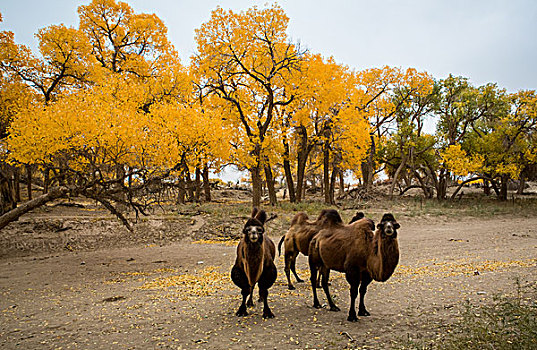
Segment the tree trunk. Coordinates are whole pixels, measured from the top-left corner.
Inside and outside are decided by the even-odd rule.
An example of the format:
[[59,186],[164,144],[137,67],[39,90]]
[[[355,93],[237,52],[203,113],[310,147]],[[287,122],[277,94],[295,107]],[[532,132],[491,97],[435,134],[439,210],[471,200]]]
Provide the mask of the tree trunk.
[[262,188],[262,184],[260,171],[259,166],[255,166],[249,169],[250,171],[252,183],[252,203],[253,207],[257,207],[259,208],[261,204]]
[[524,175],[522,173],[520,176],[518,189],[517,190],[517,194],[522,195],[523,195],[525,187],[526,184]]
[[329,142],[325,140],[323,147],[323,182],[324,198],[325,204],[332,204],[332,202],[330,196],[330,163],[329,159],[330,155],[329,146]]
[[[501,191],[498,187],[498,185],[497,183],[493,178],[490,183],[491,183],[491,186],[495,193],[498,198],[501,196]],[[501,179],[500,180],[501,182]],[[500,185],[501,187],[501,184]]]
[[202,170],[203,185],[205,197],[205,201],[207,202],[211,202],[211,190],[209,178],[209,170],[207,165],[205,165],[203,171]]
[[177,203],[180,204],[184,204],[186,200],[186,192],[185,187],[186,189],[186,184],[183,177],[179,176],[178,190],[178,194]]
[[266,164],[264,168],[265,172],[266,183],[269,195],[269,197],[270,205],[273,206],[277,205],[277,200],[275,188],[275,182],[273,176],[272,170],[269,164]]
[[340,151],[337,152],[334,152],[332,168],[332,172],[330,180],[329,194],[330,198],[330,204],[335,204],[335,193],[336,183],[341,174],[341,178],[342,177],[342,173],[339,167],[343,160],[343,158]]
[[307,131],[305,127],[301,126],[297,128],[297,133],[300,138],[299,147],[297,153],[297,186],[296,191],[297,199],[296,197],[297,202],[301,202],[305,196],[305,176],[307,161],[310,152],[312,148],[308,143]]
[[185,185],[186,183],[187,199],[189,201],[193,201],[195,200],[194,189],[194,184],[190,176],[190,172],[188,170],[184,172]]
[[287,186],[289,193],[289,198],[291,203],[295,203],[297,201],[293,179],[290,162],[289,159],[290,155],[289,154],[289,147],[288,143],[284,140],[284,159],[283,164],[286,180]]
[[32,200],[32,169],[30,165],[26,165],[27,175],[27,192],[28,200]]
[[400,164],[395,173],[390,186],[389,192],[388,194],[389,198],[392,198],[393,194],[394,188],[398,180],[398,178],[400,174],[404,167],[406,167],[406,163],[408,158],[408,155],[405,153]]
[[21,202],[20,183],[20,172],[19,168],[15,167],[14,170],[13,178],[14,196],[15,202],[17,203]]
[[373,183],[374,163],[374,156],[376,152],[376,147],[373,135],[370,135],[371,145],[368,151],[367,157],[365,162],[362,162],[361,167],[364,186],[366,191],[370,189]]
[[305,196],[304,194],[305,192],[305,177],[306,159],[299,158],[297,164],[297,187],[296,192],[297,198],[297,202],[302,202]]
[[[307,180],[305,179],[304,178],[304,182],[302,190],[302,199],[305,199],[306,197],[306,191],[308,187]],[[311,187],[316,187],[314,186],[313,186]]]
[[50,180],[50,169],[46,167],[45,168],[43,171],[43,194],[46,194],[48,191]]
[[0,230],[6,226],[11,222],[17,220],[21,216],[28,212],[45,204],[51,201],[59,198],[64,197],[68,194],[68,189],[65,187],[57,187],[51,188],[48,193],[40,196],[32,200],[27,201],[16,208],[0,216]]
[[490,190],[491,186],[490,188],[490,182],[488,180],[484,180],[483,183],[483,190],[485,195],[488,196],[491,194]]
[[344,175],[342,171],[339,171],[339,190],[340,196],[343,196],[345,192],[345,186],[344,179]]
[[431,188],[427,186],[427,184],[424,179],[420,176],[416,170],[414,170],[414,176],[417,178],[421,188],[424,194],[425,198],[430,199],[433,197],[434,192]]
[[201,192],[201,172],[199,168],[197,167],[196,166],[195,175],[195,200],[196,202],[200,202]]
[[437,199],[442,200],[443,200],[446,198],[447,190],[447,179],[445,174],[439,177],[439,185],[437,191]]
[[507,200],[507,196],[509,176],[505,175],[502,175],[501,177],[501,181],[499,194],[498,197],[500,201],[505,201]]
[[13,194],[13,190],[9,175],[2,170],[0,170],[0,216],[16,208],[16,202]]
[[132,170],[129,166],[129,169],[127,177],[127,182],[129,190],[131,187],[132,189],[133,183],[133,177]]
[[332,171],[330,179],[329,193],[329,197],[330,203],[328,204],[335,204],[335,185],[337,180],[337,176],[339,172],[339,171],[338,167],[334,166]]
[[448,174],[446,170],[442,168],[438,177],[437,188],[437,199],[442,200],[446,199],[447,189],[447,180]]
[[[432,165],[427,162],[426,163],[426,168],[424,168],[427,178],[428,176],[429,182],[433,182],[432,183],[434,190],[430,190],[433,192],[439,188],[439,182],[438,177],[435,170],[434,170]],[[431,193],[431,198],[433,197],[434,193]]]
[[[125,178],[125,175],[126,171],[124,165],[120,164],[118,164],[115,166],[116,174],[116,179],[120,181],[114,185],[119,188],[123,187],[123,182]],[[65,178],[64,181],[64,185],[65,183],[69,184],[69,178]]]

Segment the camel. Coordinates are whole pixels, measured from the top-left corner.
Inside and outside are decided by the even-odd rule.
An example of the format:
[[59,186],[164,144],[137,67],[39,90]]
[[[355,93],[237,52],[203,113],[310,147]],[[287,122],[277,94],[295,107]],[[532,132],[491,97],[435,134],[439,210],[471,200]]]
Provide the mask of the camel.
[[295,288],[291,281],[290,272],[292,271],[298,283],[304,282],[298,275],[296,271],[296,259],[299,253],[301,253],[307,256],[310,242],[313,237],[322,229],[337,223],[343,223],[341,217],[337,211],[333,209],[323,209],[315,221],[309,221],[306,213],[302,212],[296,214],[292,219],[290,228],[287,232],[280,240],[278,246],[278,251],[280,255],[282,243],[284,243],[285,253],[285,266],[284,270],[287,278],[289,290],[294,290]]
[[328,283],[330,269],[344,273],[350,286],[351,303],[347,320],[353,322],[358,320],[355,309],[355,300],[358,294],[358,287],[360,292],[359,309],[358,316],[369,316],[370,314],[365,307],[364,300],[368,285],[372,280],[383,282],[391,277],[399,261],[399,249],[397,237],[397,231],[400,227],[391,213],[383,214],[381,222],[377,226],[377,230],[373,233],[371,220],[364,218],[348,225],[338,224],[320,231],[311,241],[309,248],[309,263],[311,275],[311,282],[315,308],[321,308],[317,295],[316,288],[317,271],[321,274],[322,280],[321,284],[328,300],[331,311],[340,311],[329,294]]
[[274,316],[268,305],[268,290],[274,283],[277,277],[277,270],[274,263],[275,253],[275,245],[265,233],[264,224],[267,220],[267,215],[264,210],[259,210],[254,207],[251,217],[247,221],[243,229],[243,236],[237,247],[237,255],[236,260],[231,272],[231,277],[233,281],[241,290],[242,298],[242,302],[236,314],[238,316],[248,316],[246,300],[249,295],[250,297],[249,306],[251,303],[251,295],[257,282],[259,289],[259,295],[264,304],[263,313],[263,318],[273,318]]

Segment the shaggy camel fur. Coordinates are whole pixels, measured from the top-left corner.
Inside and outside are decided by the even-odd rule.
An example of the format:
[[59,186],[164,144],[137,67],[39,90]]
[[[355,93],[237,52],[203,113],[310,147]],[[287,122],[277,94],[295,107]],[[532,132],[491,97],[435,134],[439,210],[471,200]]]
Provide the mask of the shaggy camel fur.
[[296,259],[299,253],[301,253],[307,256],[310,242],[313,237],[322,229],[337,223],[343,223],[341,217],[337,211],[333,209],[323,209],[315,221],[309,221],[306,213],[302,212],[296,214],[293,218],[289,229],[279,242],[278,247],[279,254],[281,254],[281,249],[282,243],[284,243],[285,255],[285,266],[284,270],[288,281],[288,289],[292,290],[296,289],[291,282],[290,273],[292,271],[298,283],[304,282],[298,275],[296,271]]
[[399,261],[399,250],[397,236],[397,230],[400,226],[391,213],[384,214],[381,221],[377,226],[376,233],[372,229],[372,221],[365,218],[348,225],[339,224],[333,227],[321,230],[311,241],[309,249],[309,261],[314,302],[314,307],[320,308],[321,306],[317,297],[316,286],[317,272],[319,271],[322,277],[322,286],[328,300],[331,311],[340,311],[329,294],[328,283],[330,270],[344,272],[350,288],[351,303],[347,321],[358,321],[355,309],[355,300],[358,294],[358,287],[360,292],[359,311],[358,316],[369,316],[364,303],[364,299],[368,285],[372,280],[384,282],[392,275]]
[[268,220],[265,211],[254,208],[251,217],[246,223],[243,229],[243,236],[237,247],[237,255],[236,260],[231,272],[231,277],[234,283],[241,289],[242,299],[242,303],[236,314],[238,316],[248,316],[247,309],[246,298],[250,295],[249,305],[251,302],[251,295],[257,282],[259,289],[259,295],[264,304],[263,313],[263,318],[273,318],[274,316],[267,303],[268,294],[268,290],[274,283],[277,277],[277,270],[274,263],[275,253],[275,244],[265,235],[264,223]]

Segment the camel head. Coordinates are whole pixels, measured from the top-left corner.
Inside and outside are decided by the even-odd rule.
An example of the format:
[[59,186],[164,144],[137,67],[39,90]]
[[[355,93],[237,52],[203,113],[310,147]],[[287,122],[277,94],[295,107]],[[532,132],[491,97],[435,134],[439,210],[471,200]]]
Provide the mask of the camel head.
[[397,231],[400,227],[399,223],[397,223],[394,217],[391,213],[387,213],[383,215],[383,216],[380,223],[377,225],[377,229],[379,229],[383,237],[397,238]]
[[252,217],[248,219],[243,229],[243,233],[247,242],[258,243],[263,243],[264,225],[267,219],[267,215],[265,211],[254,208],[252,213]]

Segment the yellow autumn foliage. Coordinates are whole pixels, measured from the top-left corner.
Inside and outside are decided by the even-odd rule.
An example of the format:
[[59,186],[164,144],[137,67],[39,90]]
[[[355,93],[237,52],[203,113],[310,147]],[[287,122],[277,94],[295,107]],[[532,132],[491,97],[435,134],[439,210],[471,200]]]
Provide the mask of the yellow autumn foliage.
[[476,172],[483,168],[484,162],[484,158],[480,155],[476,155],[471,157],[467,155],[467,152],[462,149],[460,145],[451,145],[445,149],[441,152],[441,156],[442,160],[448,169],[455,174],[461,176],[466,176],[470,173]]
[[[144,129],[146,121],[142,113],[137,111],[138,102],[135,96],[136,87],[123,82],[114,86],[101,87],[79,92],[62,97],[52,104],[44,107],[36,104],[18,114],[13,120],[8,141],[12,161],[29,164],[42,164],[54,161],[56,156],[64,156],[75,164],[75,168],[81,170],[85,167],[87,162],[105,163],[115,161],[137,167],[144,157],[144,152],[141,152],[151,141]],[[113,98],[108,92],[107,88],[115,88],[122,99]]]
[[[106,176],[114,176],[115,166],[158,172],[180,168],[185,172],[207,165],[217,168],[229,162],[252,171],[252,182],[260,185],[260,172],[267,163],[278,177],[284,153],[293,171],[301,154],[301,167],[323,163],[322,147],[329,149],[328,162],[333,170],[352,171],[359,175],[363,164],[375,170],[376,155],[369,152],[382,150],[392,158],[410,157],[412,162],[423,161],[433,173],[447,171],[460,176],[476,173],[517,178],[523,170],[537,161],[535,135],[537,96],[533,90],[509,95],[494,84],[474,89],[465,78],[446,78],[435,98],[447,100],[449,91],[454,103],[425,100],[433,91],[436,82],[427,72],[388,66],[355,71],[331,57],[302,52],[299,45],[290,43],[286,31],[290,19],[278,4],[238,12],[217,7],[195,33],[197,51],[188,70],[181,63],[177,53],[167,37],[167,27],[155,14],[136,13],[127,3],[114,0],[93,0],[79,9],[80,28],[69,28],[62,24],[45,27],[36,34],[42,59],[34,56],[28,47],[15,44],[13,32],[0,32],[1,88],[0,104],[2,133],[9,132],[4,149],[12,163],[35,164],[53,168],[60,165],[76,172],[93,173],[96,167]],[[423,120],[431,115],[441,116],[436,140],[422,134]]]
[[226,122],[233,133],[231,137],[233,162],[245,168],[259,167],[279,151],[281,134],[274,126],[276,122],[278,105],[285,103],[290,99],[285,90],[290,81],[298,63],[298,54],[294,46],[288,43],[286,31],[289,19],[277,4],[270,7],[260,9],[255,6],[245,11],[239,12],[218,8],[211,13],[211,18],[196,30],[197,53],[192,61],[196,74],[202,78],[204,88],[219,99],[225,111]]
[[124,79],[111,75],[105,85],[67,95],[59,99],[54,103],[44,107],[37,104],[17,115],[13,121],[8,142],[12,161],[29,164],[50,164],[61,159],[68,160],[71,168],[78,171],[88,170],[92,166],[119,164],[139,169],[165,170],[172,168],[184,158],[188,165],[195,166],[227,158],[226,129],[222,124],[222,119],[207,108],[203,113],[198,105],[163,103],[157,104],[151,108],[151,113],[144,112],[140,107],[145,101],[145,95],[139,93],[145,86],[131,79]]

